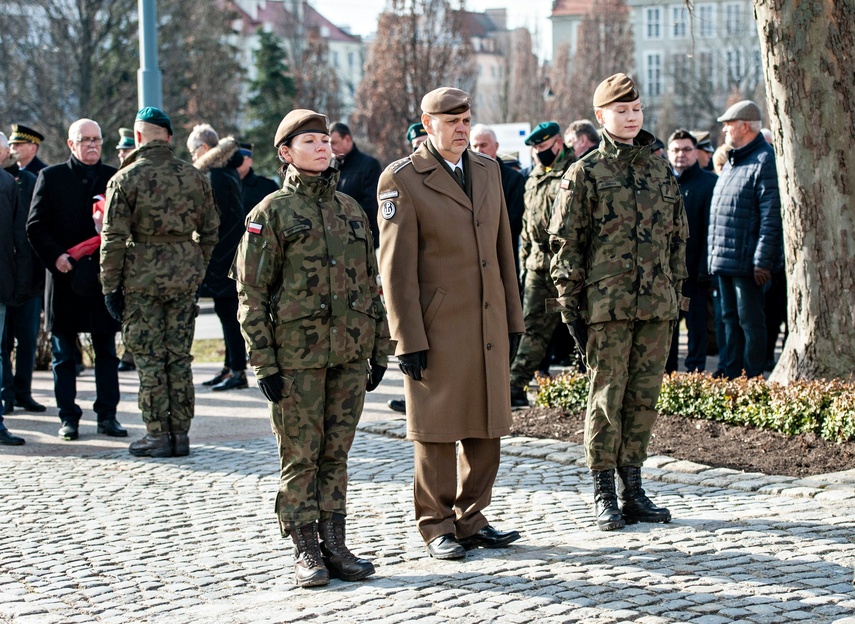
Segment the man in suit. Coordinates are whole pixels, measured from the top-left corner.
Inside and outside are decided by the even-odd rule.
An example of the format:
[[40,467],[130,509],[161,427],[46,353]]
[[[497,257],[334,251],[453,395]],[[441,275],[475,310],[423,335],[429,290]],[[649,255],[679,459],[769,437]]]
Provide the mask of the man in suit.
[[482,511],[489,504],[500,458],[500,437],[510,431],[509,364],[524,328],[509,228],[498,163],[468,150],[471,118],[469,94],[458,89],[445,87],[430,92],[421,100],[422,121],[429,138],[414,153],[390,165],[381,176],[378,189],[381,240],[380,266],[392,337],[397,341],[397,353],[405,378],[408,436],[415,443],[414,501],[418,527],[432,558],[461,559],[468,547],[502,548],[521,537],[517,531],[499,531],[490,526]]
[[64,440],[77,440],[82,410],[76,403],[76,367],[77,337],[78,333],[90,333],[95,356],[96,399],[94,405],[98,420],[97,431],[108,436],[127,437],[127,431],[116,421],[116,410],[120,399],[115,338],[119,325],[107,312],[97,277],[97,254],[94,260],[94,283],[84,279],[87,263],[86,256],[75,262],[69,252],[71,248],[98,235],[92,212],[93,197],[105,194],[108,181],[117,170],[101,161],[102,137],[100,126],[91,119],[79,119],[70,126],[67,143],[71,153],[67,162],[48,167],[41,171],[37,180],[27,226],[27,236],[38,257],[48,269],[46,289],[46,328],[51,331],[53,362],[54,390],[62,426],[58,433]]

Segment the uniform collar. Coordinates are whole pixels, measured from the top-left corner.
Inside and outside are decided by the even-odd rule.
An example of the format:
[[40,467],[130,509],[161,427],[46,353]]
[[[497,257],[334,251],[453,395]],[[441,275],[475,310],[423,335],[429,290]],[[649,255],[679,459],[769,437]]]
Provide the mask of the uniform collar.
[[286,172],[284,182],[284,186],[291,189],[298,194],[314,198],[323,199],[332,199],[335,195],[335,191],[339,176],[339,172],[331,167],[319,176],[311,176],[300,173],[293,165],[289,165]]

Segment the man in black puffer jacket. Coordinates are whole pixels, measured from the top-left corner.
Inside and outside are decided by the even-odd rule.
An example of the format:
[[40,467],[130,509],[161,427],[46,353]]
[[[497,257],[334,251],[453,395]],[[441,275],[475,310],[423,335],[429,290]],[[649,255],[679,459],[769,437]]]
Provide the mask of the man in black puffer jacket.
[[739,377],[744,369],[748,377],[762,376],[766,351],[766,333],[764,307],[764,287],[770,280],[773,272],[783,264],[783,244],[780,202],[774,153],[760,132],[761,116],[758,106],[753,101],[745,100],[731,106],[718,121],[724,124],[725,141],[732,149],[716,184],[712,200],[708,242],[708,265],[710,274],[717,276],[726,333],[724,367],[724,375],[729,378]]

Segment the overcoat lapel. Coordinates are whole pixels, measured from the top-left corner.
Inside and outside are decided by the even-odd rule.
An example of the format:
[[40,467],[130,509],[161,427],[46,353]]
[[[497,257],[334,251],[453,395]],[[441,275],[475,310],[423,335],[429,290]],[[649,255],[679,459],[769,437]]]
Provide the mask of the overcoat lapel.
[[412,156],[413,167],[420,173],[427,173],[424,183],[427,187],[447,196],[469,210],[473,210],[473,204],[458,183],[444,168],[435,157],[427,148],[425,141]]
[[486,204],[486,198],[489,188],[489,174],[485,164],[481,160],[481,156],[469,156],[469,169],[471,173],[471,184],[473,199],[473,203],[476,215]]

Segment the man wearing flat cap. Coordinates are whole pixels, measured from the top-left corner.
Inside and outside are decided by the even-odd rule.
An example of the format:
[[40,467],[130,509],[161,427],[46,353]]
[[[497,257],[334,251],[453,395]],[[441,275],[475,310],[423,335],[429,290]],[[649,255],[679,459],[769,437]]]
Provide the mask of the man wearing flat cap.
[[[559,296],[556,303],[566,324],[581,317],[588,327],[586,354],[590,387],[585,426],[586,462],[593,476],[596,526],[602,531],[614,530],[635,522],[670,522],[670,511],[654,505],[641,486],[641,471],[656,418],[656,407],[672,333],[682,303],[682,282],[687,276],[685,253],[688,231],[680,189],[667,161],[651,154],[655,137],[642,129],[643,117],[640,95],[633,80],[621,72],[603,81],[595,90],[593,102],[596,119],[603,128],[601,146],[571,166],[563,178],[549,228],[552,258],[551,271]],[[619,492],[615,489],[615,470],[618,474]]]
[[243,163],[237,169],[241,182],[241,188],[243,201],[244,213],[247,214],[268,195],[279,190],[278,184],[269,178],[256,174],[253,168],[253,157],[254,145],[249,143],[239,143],[239,152],[243,157]]
[[381,176],[377,194],[380,207],[380,269],[392,336],[397,342],[396,353],[405,376],[408,439],[415,441],[414,500],[418,528],[433,558],[456,559],[465,557],[465,547],[502,548],[519,538],[518,531],[501,532],[490,526],[482,511],[488,506],[500,459],[500,437],[510,431],[509,360],[513,358],[519,334],[524,331],[508,217],[497,162],[468,150],[471,118],[469,95],[458,88],[442,87],[427,93],[421,101],[422,119],[429,138],[412,154],[390,165]]
[[732,105],[718,120],[723,123],[725,140],[731,151],[718,179],[713,193],[708,234],[708,266],[710,275],[717,279],[725,335],[723,373],[728,378],[737,378],[744,372],[749,378],[762,375],[766,359],[766,321],[764,311],[764,287],[771,279],[773,273],[783,267],[783,241],[780,202],[774,151],[761,134],[761,116],[759,107],[753,101],[745,100]]
[[45,138],[42,134],[35,130],[21,124],[12,124],[12,133],[8,140],[12,154],[16,155],[18,164],[21,170],[24,170],[36,175],[47,166],[37,155],[40,144]]
[[550,341],[561,319],[557,311],[547,311],[546,299],[558,297],[549,272],[551,254],[547,229],[552,212],[552,207],[559,191],[561,178],[575,160],[574,150],[564,143],[559,125],[553,121],[539,123],[525,140],[526,145],[535,148],[537,163],[526,180],[524,197],[525,209],[523,214],[519,256],[523,280],[523,307],[526,332],[511,366],[510,387],[512,407],[528,406],[527,391],[528,385],[539,365],[546,355]]
[[124,161],[119,171],[109,182],[101,244],[101,283],[109,311],[122,325],[123,343],[134,355],[140,380],[139,406],[147,432],[143,438],[132,443],[128,449],[132,455],[146,457],[184,456],[189,454],[189,431],[194,413],[194,390],[190,355],[196,316],[196,293],[217,240],[219,218],[207,177],[190,164],[177,158],[170,144],[172,129],[170,119],[158,108],[146,107],[137,112],[133,130],[137,147]]

